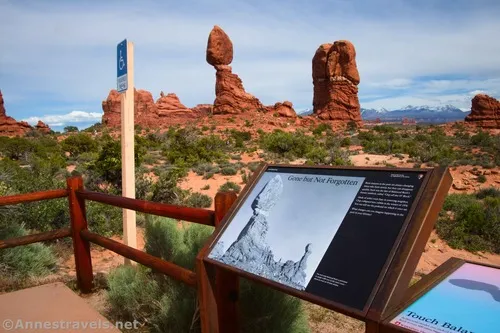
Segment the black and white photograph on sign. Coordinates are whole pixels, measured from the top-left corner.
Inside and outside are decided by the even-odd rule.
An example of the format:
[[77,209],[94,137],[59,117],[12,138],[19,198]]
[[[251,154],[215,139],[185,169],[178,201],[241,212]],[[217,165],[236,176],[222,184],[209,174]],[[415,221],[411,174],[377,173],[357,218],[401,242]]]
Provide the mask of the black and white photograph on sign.
[[339,176],[277,172],[266,171],[261,177],[228,225],[207,257],[220,262],[299,290],[305,290],[343,221],[363,183],[365,177]]

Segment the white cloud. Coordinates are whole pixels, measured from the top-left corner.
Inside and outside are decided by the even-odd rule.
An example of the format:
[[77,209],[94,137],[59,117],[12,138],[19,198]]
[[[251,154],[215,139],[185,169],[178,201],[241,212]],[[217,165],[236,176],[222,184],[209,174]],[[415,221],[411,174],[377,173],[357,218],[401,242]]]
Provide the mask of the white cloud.
[[40,120],[42,121],[51,127],[60,127],[68,125],[86,124],[100,122],[102,117],[102,113],[89,112],[79,111],[72,111],[66,114],[54,115],[47,115],[40,117],[30,117],[22,120],[29,123],[30,125],[34,125]]
[[[500,67],[500,43],[495,43],[500,26],[498,6],[493,3],[485,6],[475,5],[461,12],[456,12],[464,3],[456,4],[451,13],[449,8],[433,12],[439,6],[414,5],[413,1],[381,1],[360,5],[355,2],[338,0],[300,4],[266,1],[217,1],[196,3],[142,1],[138,4],[123,2],[102,2],[90,4],[71,2],[60,3],[40,2],[25,7],[14,2],[0,2],[0,85],[6,99],[11,95],[16,96],[16,103],[20,103],[19,96],[50,95],[52,100],[93,105],[95,111],[116,83],[115,55],[117,43],[125,37],[135,43],[135,86],[158,95],[160,91],[177,93],[183,103],[189,106],[212,102],[214,98],[215,70],[205,62],[205,49],[208,35],[213,25],[218,24],[228,33],[234,44],[233,71],[240,76],[246,89],[267,104],[289,99],[297,107],[310,107],[312,100],[311,58],[319,44],[340,39],[350,39],[356,47],[358,65],[361,78],[360,99],[379,96],[375,104],[417,102],[428,103],[453,99],[462,104],[468,90],[499,91]],[[447,98],[458,89],[465,90],[454,99]],[[462,77],[458,79],[438,80],[446,76]],[[418,80],[422,77],[433,77],[430,82]],[[405,95],[388,98],[394,92]]]

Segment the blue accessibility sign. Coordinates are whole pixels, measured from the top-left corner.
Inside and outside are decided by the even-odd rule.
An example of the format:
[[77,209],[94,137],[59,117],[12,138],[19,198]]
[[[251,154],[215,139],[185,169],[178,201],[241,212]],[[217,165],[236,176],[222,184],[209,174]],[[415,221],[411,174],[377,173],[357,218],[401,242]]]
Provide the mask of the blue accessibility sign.
[[125,39],[117,45],[117,88],[118,92],[122,92],[128,90],[127,63],[127,40]]

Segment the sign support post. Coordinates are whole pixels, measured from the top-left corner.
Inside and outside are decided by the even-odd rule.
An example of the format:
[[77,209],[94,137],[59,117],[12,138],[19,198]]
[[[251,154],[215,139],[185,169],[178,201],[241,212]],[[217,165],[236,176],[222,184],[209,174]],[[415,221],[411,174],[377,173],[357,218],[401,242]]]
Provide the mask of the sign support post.
[[[134,52],[133,43],[124,40],[117,45],[117,89],[121,94],[121,144],[122,166],[122,196],[129,198],[135,198],[135,167],[134,134]],[[124,244],[137,249],[136,228],[136,212],[133,210],[123,209],[123,234]],[[125,264],[132,264],[134,263],[125,257]]]

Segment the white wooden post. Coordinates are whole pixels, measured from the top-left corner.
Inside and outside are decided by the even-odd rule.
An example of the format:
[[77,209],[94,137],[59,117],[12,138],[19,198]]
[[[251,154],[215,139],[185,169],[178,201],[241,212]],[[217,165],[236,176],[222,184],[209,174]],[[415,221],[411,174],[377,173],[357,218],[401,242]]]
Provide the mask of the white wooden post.
[[[134,58],[134,50],[133,43],[127,41],[127,75],[128,87],[126,91],[121,94],[121,142],[122,164],[122,196],[130,198],[135,198],[135,163],[134,140]],[[136,212],[133,210],[123,209],[123,234],[124,244],[137,249],[136,228]],[[135,262],[125,258],[125,264],[135,264]]]

